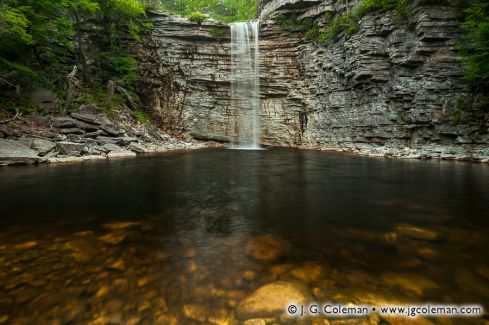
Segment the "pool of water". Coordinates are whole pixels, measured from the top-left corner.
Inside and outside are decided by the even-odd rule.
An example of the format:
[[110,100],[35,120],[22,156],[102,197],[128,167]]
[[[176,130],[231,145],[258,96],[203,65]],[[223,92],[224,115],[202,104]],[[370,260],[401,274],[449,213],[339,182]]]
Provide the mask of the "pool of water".
[[[252,318],[259,324],[301,323],[307,324],[403,324],[408,320],[376,315],[352,319],[285,318],[282,312],[272,311],[275,297],[271,292],[269,306],[256,310],[246,304],[256,290],[272,283],[290,285],[300,296],[320,303],[329,301],[369,305],[429,303],[489,305],[489,167],[484,165],[452,162],[387,160],[309,151],[281,150],[253,151],[214,150],[201,152],[173,153],[120,160],[89,162],[82,164],[0,168],[0,304],[0,324],[240,324]],[[487,317],[472,318],[421,318],[410,322],[422,324],[487,324]]]

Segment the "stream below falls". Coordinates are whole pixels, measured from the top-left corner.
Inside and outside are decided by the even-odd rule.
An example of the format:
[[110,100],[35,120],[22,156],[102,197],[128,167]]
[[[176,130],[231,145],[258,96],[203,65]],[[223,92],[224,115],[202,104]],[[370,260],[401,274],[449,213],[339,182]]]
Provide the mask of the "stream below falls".
[[[273,282],[293,296],[317,301],[377,305],[393,303],[479,304],[489,308],[489,168],[484,165],[454,162],[387,160],[331,153],[279,149],[263,151],[214,150],[145,156],[134,159],[97,161],[78,164],[7,167],[0,170],[0,324],[283,324],[408,324],[406,320],[376,315],[355,319],[287,318],[274,309],[283,292],[274,292]],[[419,318],[410,324],[488,324],[487,314],[484,318]],[[268,285],[267,300],[253,292]]]

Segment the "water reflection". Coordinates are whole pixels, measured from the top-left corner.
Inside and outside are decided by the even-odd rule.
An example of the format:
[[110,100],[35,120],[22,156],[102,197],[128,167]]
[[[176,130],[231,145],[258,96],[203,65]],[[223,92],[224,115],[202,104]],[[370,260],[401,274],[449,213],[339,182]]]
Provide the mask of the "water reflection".
[[[137,159],[74,165],[0,169],[0,286],[5,294],[0,297],[0,324],[239,324],[254,318],[256,324],[298,322],[284,319],[276,308],[291,297],[307,300],[365,304],[438,302],[487,304],[489,300],[489,215],[489,169],[473,164],[381,160],[320,153],[274,150],[261,152],[224,150],[199,153],[168,154]],[[329,324],[401,324],[406,321],[375,316],[354,320],[329,320]],[[482,319],[423,319],[415,321],[420,324],[482,324]],[[306,324],[328,324],[325,318],[302,320]]]

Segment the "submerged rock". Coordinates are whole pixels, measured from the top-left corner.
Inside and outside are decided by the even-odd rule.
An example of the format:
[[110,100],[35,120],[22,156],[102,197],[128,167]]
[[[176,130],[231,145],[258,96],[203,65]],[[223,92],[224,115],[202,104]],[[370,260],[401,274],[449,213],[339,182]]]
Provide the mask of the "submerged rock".
[[312,300],[306,288],[299,284],[291,282],[277,281],[265,285],[254,292],[239,304],[236,309],[236,314],[239,319],[248,319],[264,317],[275,317],[285,314],[287,305],[292,303],[301,304],[310,303]]
[[324,266],[316,264],[306,264],[302,266],[294,269],[290,272],[292,276],[304,282],[309,283],[315,282],[319,280],[325,274],[325,270]]
[[183,313],[186,318],[196,321],[201,322],[205,322],[207,317],[206,318],[206,314],[207,308],[206,307],[202,305],[187,304],[183,306]]
[[247,243],[246,250],[247,255],[258,260],[267,261],[272,261],[284,255],[287,250],[289,246],[287,242],[273,235],[264,235],[253,238]]
[[115,231],[117,232],[112,232],[105,235],[101,236],[97,239],[100,239],[98,240],[104,243],[113,245],[117,245],[123,241],[127,236],[127,234],[125,232],[121,231]]
[[243,325],[266,325],[266,321],[263,319],[250,319],[243,322]]
[[388,273],[390,274],[385,274],[381,277],[386,284],[399,287],[405,290],[410,291],[418,295],[422,295],[426,291],[431,289],[435,289],[439,288],[439,285],[430,279],[416,274],[392,273]]
[[401,235],[407,236],[418,239],[429,240],[435,240],[439,238],[439,236],[436,232],[426,229],[410,225],[400,225],[396,227],[396,232]]

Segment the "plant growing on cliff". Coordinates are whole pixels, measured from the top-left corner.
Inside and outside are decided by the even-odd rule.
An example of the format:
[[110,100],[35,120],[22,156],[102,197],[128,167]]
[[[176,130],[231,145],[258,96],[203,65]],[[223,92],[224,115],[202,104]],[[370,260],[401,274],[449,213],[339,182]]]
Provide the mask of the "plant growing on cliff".
[[214,28],[210,30],[210,35],[216,38],[220,39],[225,38],[228,33],[226,30],[219,28]]
[[205,14],[204,14],[198,11],[196,11],[191,13],[186,17],[190,20],[190,21],[198,23],[199,25],[208,18],[207,17]]
[[393,10],[397,8],[401,11],[401,6],[405,6],[405,0],[364,0],[350,12],[345,13],[333,19],[329,25],[319,33],[318,40],[323,43],[330,40],[341,32],[345,32],[350,35],[355,33],[359,28],[358,21],[367,14],[371,12],[380,10],[387,11]]

